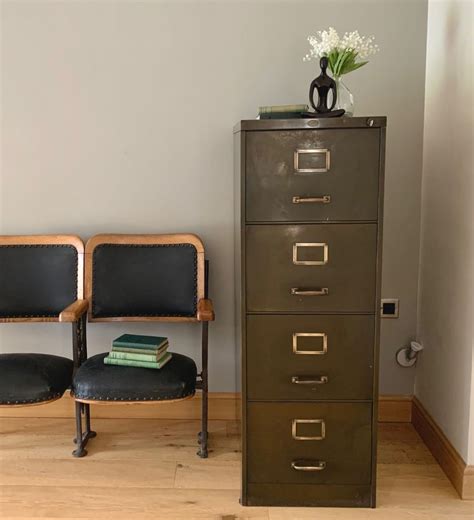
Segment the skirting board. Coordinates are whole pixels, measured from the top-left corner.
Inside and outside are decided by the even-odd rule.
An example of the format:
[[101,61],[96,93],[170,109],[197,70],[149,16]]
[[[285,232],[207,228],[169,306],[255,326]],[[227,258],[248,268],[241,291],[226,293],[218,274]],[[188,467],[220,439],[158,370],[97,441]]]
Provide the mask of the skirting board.
[[429,449],[451,482],[462,499],[474,500],[474,466],[468,466],[418,399],[413,397],[412,421],[413,425],[422,439]]
[[[133,405],[117,403],[117,406],[97,405],[91,406],[91,416],[98,418],[151,418],[174,419],[199,419],[201,408],[201,395],[199,392],[194,398],[177,402],[153,405],[150,403]],[[74,416],[74,401],[67,392],[62,398],[44,406],[8,407],[0,408],[0,417],[41,417],[58,418]],[[209,397],[209,419],[214,420],[238,420],[240,416],[241,399],[239,393],[224,393],[210,392]],[[412,403],[411,396],[381,396],[379,400],[379,422],[411,422]]]

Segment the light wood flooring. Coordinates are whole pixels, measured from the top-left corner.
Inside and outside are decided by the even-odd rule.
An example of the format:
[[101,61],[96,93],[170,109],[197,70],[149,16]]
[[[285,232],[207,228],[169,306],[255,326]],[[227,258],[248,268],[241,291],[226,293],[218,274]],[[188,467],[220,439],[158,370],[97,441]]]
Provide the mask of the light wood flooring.
[[16,518],[109,519],[182,519],[189,520],[210,519],[233,520],[241,519],[294,520],[314,519],[323,520],[474,520],[474,502],[460,500],[449,482],[409,422],[381,424],[379,430],[378,509],[244,508],[239,505],[240,461],[238,424],[230,421],[210,421],[212,447],[209,459],[203,461],[196,456],[196,435],[200,422],[191,420],[119,419],[96,419],[92,422],[99,435],[88,444],[89,455],[82,459],[71,458],[73,423],[70,419],[45,419],[0,418],[0,518],[4,520]]

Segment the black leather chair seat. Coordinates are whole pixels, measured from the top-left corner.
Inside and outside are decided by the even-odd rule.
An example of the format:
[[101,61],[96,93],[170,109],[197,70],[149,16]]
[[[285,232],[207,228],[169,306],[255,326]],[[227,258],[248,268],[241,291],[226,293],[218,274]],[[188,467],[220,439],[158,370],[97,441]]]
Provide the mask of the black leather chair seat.
[[10,353],[12,354],[0,354],[0,405],[15,405],[41,403],[61,397],[71,383],[73,371],[73,360],[53,355],[41,354]]
[[158,370],[146,368],[106,365],[103,361],[108,353],[103,353],[89,358],[81,366],[76,373],[72,385],[73,394],[78,399],[83,400],[106,401],[162,401],[180,399],[191,396],[195,393],[197,369],[194,361],[189,357],[172,352],[172,359],[162,368]]

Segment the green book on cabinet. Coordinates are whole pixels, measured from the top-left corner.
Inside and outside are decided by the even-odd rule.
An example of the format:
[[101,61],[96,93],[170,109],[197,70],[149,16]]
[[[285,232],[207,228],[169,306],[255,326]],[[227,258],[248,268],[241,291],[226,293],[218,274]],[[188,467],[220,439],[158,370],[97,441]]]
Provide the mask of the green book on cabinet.
[[156,369],[160,369],[169,362],[172,357],[170,353],[166,353],[166,355],[158,361],[142,361],[123,359],[117,359],[109,357],[104,357],[104,363],[109,365],[113,365],[135,367]]
[[148,356],[155,358],[160,357],[169,347],[168,342],[157,350],[151,349],[145,349],[129,347],[117,347],[113,346],[111,351],[114,352],[119,353],[140,354]]
[[138,361],[155,362],[159,362],[167,354],[166,350],[165,350],[158,354],[150,353],[144,354],[138,353],[122,352],[118,352],[113,350],[113,351],[109,353],[108,357],[114,359],[133,360]]
[[112,344],[114,348],[115,347],[137,348],[149,350],[157,350],[163,346],[168,343],[168,338],[164,337],[151,336],[139,335],[127,334],[123,334],[123,335],[115,339]]
[[292,105],[287,105],[265,106],[259,107],[259,114],[261,115],[265,114],[284,113],[290,113],[294,112],[297,113],[301,113],[309,110],[308,105],[304,104],[294,104]]
[[260,116],[259,116],[261,120],[278,119],[299,119],[303,116],[301,112],[274,112],[276,113],[272,113],[260,114]]

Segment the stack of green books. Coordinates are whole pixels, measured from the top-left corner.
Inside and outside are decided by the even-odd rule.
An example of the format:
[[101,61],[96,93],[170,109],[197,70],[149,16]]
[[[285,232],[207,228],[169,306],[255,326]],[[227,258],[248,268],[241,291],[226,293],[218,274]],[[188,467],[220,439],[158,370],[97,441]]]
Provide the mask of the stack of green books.
[[268,106],[259,107],[258,117],[261,119],[284,119],[301,118],[303,113],[308,111],[309,109],[308,105],[302,104],[298,104],[296,105],[290,105]]
[[147,368],[160,369],[171,359],[172,355],[167,350],[169,345],[167,337],[146,336],[140,335],[124,334],[113,341],[111,352],[104,359],[104,364]]

